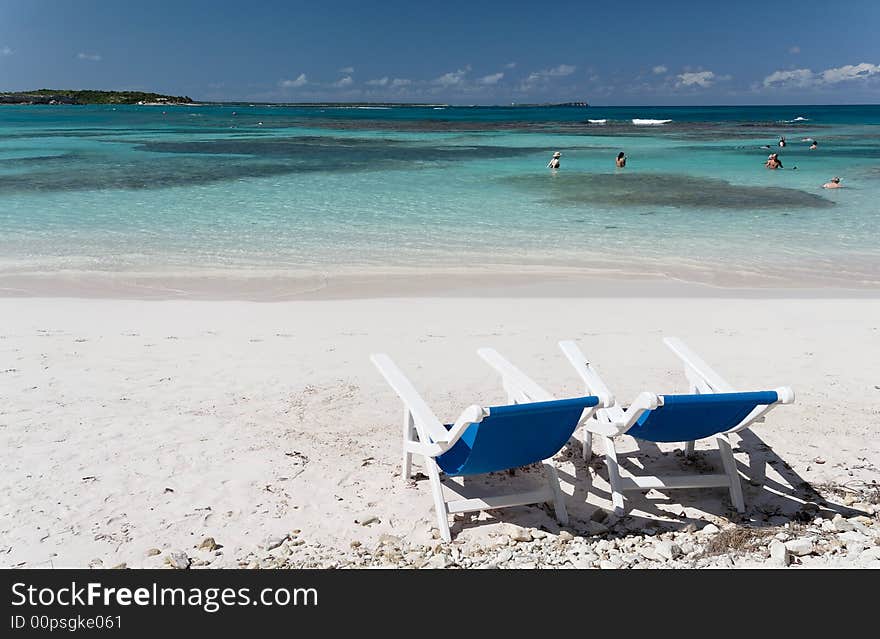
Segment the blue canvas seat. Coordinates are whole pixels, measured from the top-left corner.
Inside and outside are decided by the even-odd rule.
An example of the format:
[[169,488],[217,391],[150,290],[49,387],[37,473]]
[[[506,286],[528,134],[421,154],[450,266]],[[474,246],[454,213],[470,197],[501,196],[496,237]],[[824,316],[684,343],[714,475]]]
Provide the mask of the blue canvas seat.
[[597,397],[590,396],[577,398],[535,403],[491,407],[486,410],[488,414],[479,422],[469,424],[457,442],[447,451],[436,458],[437,463],[446,474],[452,476],[462,476],[492,472],[528,465],[550,458],[558,452],[571,437],[580,422],[585,409],[596,407],[599,401]]
[[[513,392],[508,388],[509,405],[487,407],[472,405],[467,407],[453,424],[442,424],[403,374],[386,354],[371,355],[373,362],[404,403],[403,444],[403,479],[409,481],[413,454],[422,456],[431,486],[441,537],[446,541],[452,540],[447,517],[452,514],[547,502],[554,503],[557,519],[563,524],[567,523],[567,515],[557,473],[551,459],[569,440],[577,428],[593,415],[601,400],[594,396],[557,400],[521,373],[510,367],[527,388],[529,392]],[[439,471],[448,476],[462,477],[511,469],[541,462],[547,481],[543,487],[527,492],[448,501],[444,495]]]
[[[632,490],[729,487],[732,503],[739,513],[745,510],[739,475],[728,436],[742,430],[759,421],[775,406],[794,402],[794,393],[789,387],[753,392],[737,392],[701,359],[676,338],[666,338],[665,343],[683,360],[691,394],[659,395],[643,391],[626,410],[612,399],[584,427],[583,457],[588,458],[592,453],[592,436],[599,436],[605,444],[605,457],[611,488],[613,509],[617,515],[624,511],[624,492]],[[693,453],[695,441],[715,437],[724,468],[724,474],[702,474],[671,476],[645,475],[623,477],[614,441],[624,434],[640,440],[658,443],[683,442],[686,456]],[[558,344],[582,379],[589,392],[610,397],[610,393],[596,371],[574,342],[566,341]]]
[[722,393],[703,395],[698,394],[684,395],[660,395],[661,403],[656,408],[644,411],[627,433],[635,438],[653,442],[680,442],[697,440],[730,430],[738,425],[759,406],[771,405],[778,401],[777,391]]

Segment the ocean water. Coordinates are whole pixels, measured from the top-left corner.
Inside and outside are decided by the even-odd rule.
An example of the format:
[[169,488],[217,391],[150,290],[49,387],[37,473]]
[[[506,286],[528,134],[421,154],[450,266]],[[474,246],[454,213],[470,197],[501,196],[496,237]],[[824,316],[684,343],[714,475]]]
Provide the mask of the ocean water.
[[[531,107],[414,107],[368,108],[236,104],[166,107],[0,106],[0,290],[4,277],[217,275],[459,271],[575,270],[603,275],[662,276],[722,285],[872,288],[880,286],[880,106],[551,108]],[[774,172],[763,167],[768,153],[778,151],[785,168]],[[827,191],[820,186],[837,174],[846,188]],[[560,170],[545,168],[553,151],[562,151]],[[615,169],[614,158],[621,149],[629,156],[626,169]],[[632,119],[671,120],[663,125],[633,125]],[[818,150],[810,151],[805,138],[818,139]],[[786,148],[775,145],[785,135]]]

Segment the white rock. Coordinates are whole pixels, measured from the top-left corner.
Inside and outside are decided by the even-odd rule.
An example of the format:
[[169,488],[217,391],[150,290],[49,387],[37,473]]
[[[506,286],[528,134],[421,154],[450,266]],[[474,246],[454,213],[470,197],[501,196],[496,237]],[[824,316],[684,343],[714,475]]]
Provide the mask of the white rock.
[[190,560],[186,553],[182,551],[170,551],[166,559],[166,563],[170,564],[173,568],[180,569],[184,569],[188,568],[190,564]]
[[495,558],[494,561],[499,564],[507,562],[511,560],[513,556],[513,554],[509,549],[502,550]]
[[621,564],[619,562],[608,560],[600,560],[599,567],[604,570],[614,570],[619,568]]
[[589,564],[594,564],[598,562],[600,558],[597,554],[589,552],[590,553],[581,554],[577,559],[581,561],[585,561],[591,563]]
[[845,532],[855,530],[856,524],[844,518],[840,514],[836,514],[832,520],[833,525],[835,530],[839,532]]
[[880,560],[880,546],[872,546],[862,551],[859,556],[860,561],[864,560],[865,561]]
[[845,544],[848,548],[852,545],[870,546],[871,541],[869,537],[857,531],[849,531],[847,532],[839,533],[836,538]]
[[264,550],[270,551],[281,546],[286,540],[286,537],[270,536],[265,539],[264,545]]
[[806,538],[801,538],[795,539],[785,542],[785,547],[791,554],[799,557],[802,556],[812,554],[814,547],[814,539],[808,537]]
[[721,530],[714,524],[710,523],[705,526],[698,532],[705,534],[717,534]]
[[769,546],[771,562],[775,565],[783,567],[788,566],[790,559],[789,552],[784,543],[774,539]]
[[661,541],[654,546],[655,553],[664,559],[669,560],[675,559],[677,557],[682,554],[682,549],[676,543],[669,541]]
[[437,554],[430,558],[423,568],[438,569],[442,569],[446,568],[452,564],[448,556],[444,554]]
[[652,547],[648,546],[642,546],[637,548],[637,553],[643,557],[649,560],[654,561],[659,561],[660,557]]
[[531,532],[527,529],[514,524],[505,524],[504,532],[513,542],[526,542],[531,541],[532,537]]
[[508,546],[512,542],[508,535],[504,534],[497,537],[489,546],[491,548],[495,548]]

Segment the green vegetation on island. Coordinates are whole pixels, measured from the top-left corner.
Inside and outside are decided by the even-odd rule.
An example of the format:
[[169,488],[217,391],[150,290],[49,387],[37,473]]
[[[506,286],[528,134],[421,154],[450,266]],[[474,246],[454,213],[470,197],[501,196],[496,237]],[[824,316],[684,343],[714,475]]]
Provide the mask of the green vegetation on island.
[[128,105],[143,104],[188,104],[194,102],[189,96],[173,96],[147,92],[131,91],[66,90],[44,89],[19,92],[0,92],[0,104],[71,104],[75,105],[98,104]]

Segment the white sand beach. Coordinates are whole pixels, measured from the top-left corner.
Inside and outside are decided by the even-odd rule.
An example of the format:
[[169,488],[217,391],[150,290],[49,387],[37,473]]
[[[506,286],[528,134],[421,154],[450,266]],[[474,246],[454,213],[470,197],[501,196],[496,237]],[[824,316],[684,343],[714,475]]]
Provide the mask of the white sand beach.
[[[367,359],[371,352],[387,352],[408,375],[441,419],[453,420],[466,405],[504,403],[500,380],[474,353],[479,346],[493,346],[558,397],[581,394],[578,379],[555,344],[560,339],[576,339],[620,400],[628,403],[639,391],[687,391],[677,358],[660,342],[663,335],[679,336],[740,390],[793,387],[797,403],[777,408],[741,440],[737,450],[748,512],[741,519],[732,511],[726,490],[705,489],[630,495],[630,510],[621,521],[595,514],[610,507],[607,479],[600,455],[591,462],[596,473],[589,495],[584,492],[586,467],[574,446],[557,457],[575,541],[590,547],[609,530],[677,530],[687,526],[746,524],[774,532],[795,524],[805,501],[821,502],[816,517],[862,517],[861,535],[880,540],[880,522],[869,500],[880,462],[877,438],[880,413],[880,298],[810,298],[768,293],[740,297],[701,292],[688,296],[453,296],[305,300],[277,302],[32,298],[0,298],[0,529],[0,565],[8,567],[163,566],[171,553],[185,552],[193,566],[231,567],[263,565],[278,544],[290,563],[321,565],[320,554],[336,555],[335,566],[391,537],[408,548],[431,548],[435,520],[427,481],[405,483],[401,478],[400,402]],[[555,535],[560,531],[548,508],[528,506],[455,519],[453,548],[492,546],[510,523]],[[839,546],[798,560],[863,565],[867,551],[850,552]],[[653,450],[650,464],[690,467],[680,456]],[[720,463],[709,453],[699,453],[696,469]],[[468,565],[455,550],[442,564]],[[197,549],[208,536],[221,548]],[[533,473],[520,473],[513,480],[528,481]]]

